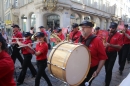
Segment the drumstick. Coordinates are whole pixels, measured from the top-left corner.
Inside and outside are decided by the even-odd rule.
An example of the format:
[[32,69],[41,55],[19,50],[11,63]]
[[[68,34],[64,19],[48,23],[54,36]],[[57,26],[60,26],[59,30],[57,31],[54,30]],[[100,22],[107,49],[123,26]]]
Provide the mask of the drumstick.
[[88,83],[95,77],[92,76],[88,82]]
[[92,76],[89,81],[85,83],[85,86],[89,86],[90,81],[95,77]]

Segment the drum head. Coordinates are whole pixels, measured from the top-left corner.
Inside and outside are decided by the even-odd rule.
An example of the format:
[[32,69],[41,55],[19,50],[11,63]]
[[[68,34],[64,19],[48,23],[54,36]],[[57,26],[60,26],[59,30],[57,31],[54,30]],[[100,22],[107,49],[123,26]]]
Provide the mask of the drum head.
[[88,49],[84,46],[80,46],[76,48],[75,49],[71,54],[67,62],[66,67],[66,79],[68,84],[73,85],[77,85],[77,86],[82,83],[82,82],[86,77],[88,73],[90,66],[90,55]]

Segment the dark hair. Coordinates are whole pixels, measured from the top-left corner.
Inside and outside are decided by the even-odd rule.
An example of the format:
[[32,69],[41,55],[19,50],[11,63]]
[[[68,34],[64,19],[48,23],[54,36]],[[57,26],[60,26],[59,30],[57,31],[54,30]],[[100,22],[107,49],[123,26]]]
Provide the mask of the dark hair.
[[128,24],[125,24],[124,27],[127,28],[128,28]]
[[7,51],[8,51],[6,40],[3,38],[1,34],[0,35],[0,41],[2,44],[1,49]]
[[33,27],[29,28],[32,30],[35,28]]

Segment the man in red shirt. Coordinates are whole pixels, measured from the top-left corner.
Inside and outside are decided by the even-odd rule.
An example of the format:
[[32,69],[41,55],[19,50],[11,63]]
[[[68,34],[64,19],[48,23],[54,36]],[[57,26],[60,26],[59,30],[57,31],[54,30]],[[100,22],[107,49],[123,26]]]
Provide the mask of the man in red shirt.
[[40,28],[40,32],[43,32],[47,38],[47,34],[44,27],[42,26],[38,27]]
[[44,37],[45,42],[49,43],[48,39],[47,41],[48,36],[46,32],[45,27],[41,26],[38,28],[40,28],[40,32],[41,32],[45,34],[45,39]]
[[16,86],[13,76],[14,72],[14,65],[13,61],[9,55],[8,54],[6,50],[7,50],[7,45],[5,41],[2,39],[4,39],[1,35],[0,37],[0,86]]
[[[21,50],[17,47],[19,47],[17,43],[16,39],[13,39],[11,44],[13,49],[12,54],[11,56],[14,62],[14,64],[17,57],[20,62],[22,66],[23,60],[23,58],[21,56],[19,51]],[[22,34],[19,30],[19,26],[18,25],[14,25],[12,26],[13,28],[13,33],[14,33],[12,38],[22,38]],[[22,41],[22,39],[19,39],[19,41]]]
[[62,35],[62,30],[60,29],[57,30],[57,35],[61,40],[65,40],[65,38],[63,34]]
[[106,51],[108,58],[105,63],[105,68],[106,74],[105,81],[106,85],[104,86],[109,86],[111,81],[112,75],[112,70],[117,56],[117,52],[121,49],[122,45],[122,38],[121,34],[117,32],[117,25],[118,27],[117,23],[113,23],[115,22],[111,23],[109,37],[108,35],[107,41],[105,45],[106,49]]
[[120,74],[121,75],[122,75],[122,71],[123,72],[126,61],[126,57],[129,63],[130,61],[130,54],[129,56],[130,48],[130,31],[128,31],[128,24],[126,24],[124,25],[125,29],[121,32],[123,32],[123,44],[124,44],[122,48],[122,55],[120,59],[121,59],[120,64],[119,62],[120,68],[119,66]]
[[[92,29],[94,25],[95,24],[91,24],[93,23],[88,21],[83,21],[80,25],[82,28],[81,32],[82,36],[80,36],[79,42],[83,43],[84,45],[88,47],[91,55],[91,65],[88,75],[86,76],[87,78],[79,85],[81,86],[85,86],[85,82],[89,81],[91,77],[96,77],[100,71],[104,64],[106,59],[107,59],[107,58],[103,44],[100,40],[100,38],[92,34]],[[91,85],[92,81],[88,84],[90,84],[89,86]],[[96,38],[90,39],[93,37],[94,37],[95,36],[95,37]],[[90,40],[91,39],[91,42]]]
[[99,34],[100,27],[96,27],[94,31],[94,34],[98,36]]
[[79,30],[79,25],[75,23],[72,25],[73,30],[74,31],[70,32],[70,39],[73,41],[71,42],[78,43],[78,40],[81,34],[81,32]]

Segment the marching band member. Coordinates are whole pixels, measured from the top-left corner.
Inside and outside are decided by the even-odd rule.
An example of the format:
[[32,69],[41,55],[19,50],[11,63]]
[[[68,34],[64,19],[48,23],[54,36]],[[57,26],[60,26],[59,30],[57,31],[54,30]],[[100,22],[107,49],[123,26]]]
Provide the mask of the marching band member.
[[[23,58],[21,56],[19,51],[21,50],[18,48],[18,45],[16,39],[13,39],[11,44],[13,45],[13,49],[12,54],[11,56],[14,62],[14,64],[17,57],[19,61],[20,61],[20,62],[22,66],[23,60]],[[13,32],[14,34],[12,38],[22,38],[22,34],[19,30],[19,26],[18,25],[14,25],[12,26],[13,28]],[[18,41],[23,41],[21,39]]]
[[[34,78],[36,75],[36,71],[34,67],[31,62],[32,56],[32,54],[28,51],[26,47],[23,47],[22,49],[22,53],[24,58],[22,67],[22,71],[21,71],[17,81],[17,85],[18,85],[22,84],[25,78],[26,73],[27,69],[28,68],[29,68]],[[18,41],[19,46],[24,46],[29,44],[32,43],[31,38],[31,33],[30,32],[26,32],[24,35],[26,39],[25,41],[21,43],[19,42]]]
[[63,34],[62,33],[62,29],[58,29],[57,31],[57,35],[61,40],[65,40],[65,38]]
[[120,65],[119,69],[120,71],[120,75],[122,75],[122,71],[123,72],[126,61],[126,57],[129,63],[130,61],[130,57],[129,53],[130,49],[130,31],[128,31],[128,24],[126,24],[124,25],[125,29],[121,32],[123,32],[123,44],[124,44],[122,48],[122,55],[120,59],[121,59],[121,61],[119,65]]
[[122,45],[122,38],[121,34],[117,32],[117,23],[115,23],[113,22],[110,27],[110,31],[109,35],[107,39],[107,43],[105,44],[106,48],[106,53],[108,57],[108,58],[105,63],[105,72],[106,70],[105,83],[106,85],[104,86],[109,86],[111,81],[112,74],[112,70],[117,56],[117,51],[119,51],[121,49]]
[[70,32],[70,39],[73,41],[71,42],[78,43],[78,40],[81,34],[81,32],[79,30],[79,25],[75,23],[72,25],[73,30]]
[[[83,21],[80,25],[82,28],[81,33],[82,35],[79,40],[81,41],[78,41],[82,43],[89,48],[91,56],[91,66],[88,74],[86,78],[80,85],[81,86],[85,86],[85,82],[89,81],[91,77],[96,77],[99,73],[103,66],[105,62],[105,61],[107,58],[103,44],[98,36],[97,38],[96,36],[92,34],[92,29],[94,25],[94,24],[91,23],[93,22]],[[91,86],[92,81],[88,84],[91,84],[88,86]]]
[[48,84],[48,86],[52,86],[52,85],[48,77],[45,72],[45,68],[47,67],[47,60],[48,46],[46,42],[44,41],[45,35],[44,33],[40,32],[39,31],[36,35],[37,39],[39,42],[36,46],[36,54],[35,52],[36,57],[38,70],[35,81],[35,86],[40,86],[39,83],[40,85],[40,80],[42,76],[46,81]]
[[0,38],[0,86],[16,86],[13,76],[14,72],[14,65],[13,61],[9,55],[8,56],[7,49],[7,45],[3,37],[1,35]]
[[43,32],[47,38],[47,34],[44,27],[42,26],[38,27],[40,28],[40,32]]
[[94,34],[98,36],[99,34],[100,27],[96,27],[94,31]]

